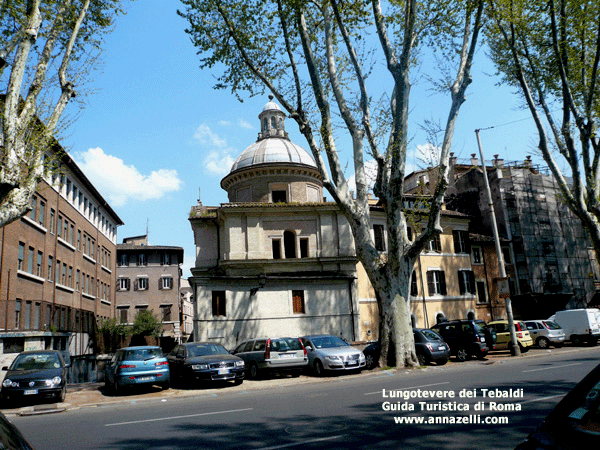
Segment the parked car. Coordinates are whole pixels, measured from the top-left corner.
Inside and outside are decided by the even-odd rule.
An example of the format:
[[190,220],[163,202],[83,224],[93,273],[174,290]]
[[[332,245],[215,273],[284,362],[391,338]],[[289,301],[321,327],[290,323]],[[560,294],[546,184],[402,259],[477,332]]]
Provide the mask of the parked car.
[[107,365],[105,371],[105,385],[117,395],[124,387],[156,385],[168,390],[170,381],[170,375],[169,364],[160,347],[154,346],[136,346],[123,348],[117,351],[112,359]]
[[[450,348],[437,333],[429,329],[421,329],[413,328],[413,333],[415,344],[415,348],[419,364],[423,366],[433,362],[439,365],[446,364],[450,356]],[[377,341],[368,345],[363,350],[366,361],[366,368],[371,369],[377,367],[380,354],[380,346]]]
[[367,366],[365,356],[361,350],[351,346],[339,337],[332,335],[312,335],[310,336],[304,336],[301,338],[308,355],[308,364],[318,376],[322,376],[326,370],[336,371],[355,370],[359,371]]
[[1,397],[4,401],[17,400],[27,398],[53,398],[60,403],[65,401],[67,390],[67,369],[71,365],[65,363],[61,352],[56,350],[23,351],[16,356],[9,368],[3,366],[2,370],[7,372],[2,383]]
[[600,429],[600,365],[598,365],[562,399],[535,430],[521,443],[514,450],[573,450],[598,448]]
[[486,334],[488,334],[489,340],[492,340],[491,336],[481,322],[473,320],[453,320],[444,322],[434,325],[431,329],[441,336],[444,341],[448,344],[452,355],[462,362],[467,360],[471,357],[482,359],[488,354],[489,350],[487,343]]
[[17,427],[10,422],[1,412],[0,414],[0,449],[5,450],[33,450],[33,448],[29,442],[25,438]]
[[307,353],[300,339],[296,337],[281,337],[277,338],[261,338],[251,339],[240,344],[231,353],[237,356],[244,360],[247,374],[250,378],[255,379],[264,373],[289,373],[293,376],[299,376],[308,363]]
[[[506,320],[491,321],[488,325],[496,331],[497,338],[496,349],[508,349],[511,341],[511,336],[508,321]],[[533,345],[533,341],[527,327],[523,322],[515,320],[514,325],[518,344],[521,352],[527,352]]]
[[222,381],[233,380],[235,384],[242,384],[244,379],[245,365],[244,360],[237,356],[231,355],[221,344],[206,342],[201,342],[197,343],[187,343],[178,345],[166,356],[169,363],[171,380],[180,379],[184,381]]
[[566,337],[572,344],[577,345],[584,342],[595,346],[600,338],[600,310],[596,308],[586,308],[584,309],[578,309],[558,311],[549,319],[557,322],[564,331]]
[[563,329],[556,322],[548,320],[526,320],[524,322],[535,344],[540,348],[545,349],[552,345],[558,348],[562,346],[565,340],[565,334]]

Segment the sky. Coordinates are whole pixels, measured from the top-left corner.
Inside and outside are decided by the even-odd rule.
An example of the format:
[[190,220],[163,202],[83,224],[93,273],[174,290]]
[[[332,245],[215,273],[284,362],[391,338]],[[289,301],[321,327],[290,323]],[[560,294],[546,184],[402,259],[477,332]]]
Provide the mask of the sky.
[[[102,70],[94,74],[91,84],[92,93],[85,98],[85,106],[61,138],[61,142],[86,175],[123,221],[124,225],[118,228],[118,243],[127,237],[148,234],[149,244],[184,247],[183,277],[188,277],[195,258],[193,235],[188,217],[191,208],[200,199],[204,205],[215,206],[227,202],[226,194],[220,187],[220,181],[229,171],[236,157],[256,140],[260,127],[258,115],[269,98],[244,96],[242,104],[229,90],[214,90],[216,71],[200,70],[198,56],[185,30],[187,22],[175,13],[182,5],[178,0],[139,0],[127,4],[127,14],[116,18],[114,31],[105,38]],[[459,158],[469,158],[472,153],[479,153],[474,129],[481,129],[482,146],[488,163],[496,153],[506,161],[522,160],[529,154],[537,164],[541,160],[535,156],[536,133],[528,112],[519,108],[520,102],[508,87],[498,86],[485,52],[480,50],[473,72],[473,80],[460,113],[453,141],[453,150]],[[445,120],[450,102],[448,97],[432,94],[422,77],[414,77],[411,99],[411,142],[409,152],[413,156],[428,144],[418,125],[427,119]],[[289,118],[285,124],[291,140],[304,148],[308,147],[293,121]],[[380,84],[392,82],[382,72]],[[417,168],[420,162],[412,157],[410,163]]]

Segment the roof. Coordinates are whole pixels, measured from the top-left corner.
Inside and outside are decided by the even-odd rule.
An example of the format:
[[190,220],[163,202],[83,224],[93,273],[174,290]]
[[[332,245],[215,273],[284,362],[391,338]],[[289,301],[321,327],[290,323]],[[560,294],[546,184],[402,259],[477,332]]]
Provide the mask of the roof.
[[235,161],[231,169],[231,173],[247,167],[270,163],[293,163],[307,165],[316,168],[316,164],[310,154],[300,146],[295,144],[288,139],[279,137],[271,137],[259,140],[248,147],[241,153]]

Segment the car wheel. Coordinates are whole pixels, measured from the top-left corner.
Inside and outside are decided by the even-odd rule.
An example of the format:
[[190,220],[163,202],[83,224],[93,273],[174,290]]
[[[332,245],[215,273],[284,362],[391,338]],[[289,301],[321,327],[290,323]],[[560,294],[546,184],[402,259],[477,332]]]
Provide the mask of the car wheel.
[[466,349],[461,347],[461,348],[458,349],[456,353],[456,357],[460,362],[464,362],[468,360],[469,358],[469,354]]
[[366,366],[368,369],[372,369],[376,367],[376,363],[374,358],[373,355],[369,354],[365,355]]
[[573,345],[577,346],[581,344],[581,340],[578,335],[573,335],[570,340]]
[[424,366],[427,365],[427,360],[425,356],[426,355],[421,354],[417,354],[417,359],[420,366]]
[[252,379],[257,379],[259,375],[259,370],[258,366],[255,362],[251,362],[249,368],[249,377]]
[[57,402],[64,403],[66,399],[66,395],[67,391],[66,384],[61,390],[59,394],[58,396],[57,394]]
[[318,376],[323,376],[324,374],[324,368],[322,362],[318,360],[315,360],[313,366],[315,373]]
[[539,348],[543,349],[547,349],[548,348],[550,344],[548,339],[544,337],[539,337],[537,340],[537,344]]

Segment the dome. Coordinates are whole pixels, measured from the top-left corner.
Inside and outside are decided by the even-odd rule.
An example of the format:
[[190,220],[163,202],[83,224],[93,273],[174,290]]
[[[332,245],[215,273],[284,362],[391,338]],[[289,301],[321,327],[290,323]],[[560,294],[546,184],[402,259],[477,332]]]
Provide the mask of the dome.
[[231,168],[231,172],[247,167],[267,163],[296,163],[308,165],[315,168],[317,167],[311,155],[301,147],[291,142],[289,139],[272,137],[260,140],[246,148],[236,160]]
[[262,110],[263,112],[273,110],[277,111],[281,111],[280,107],[274,102],[272,100],[267,103],[264,106]]

